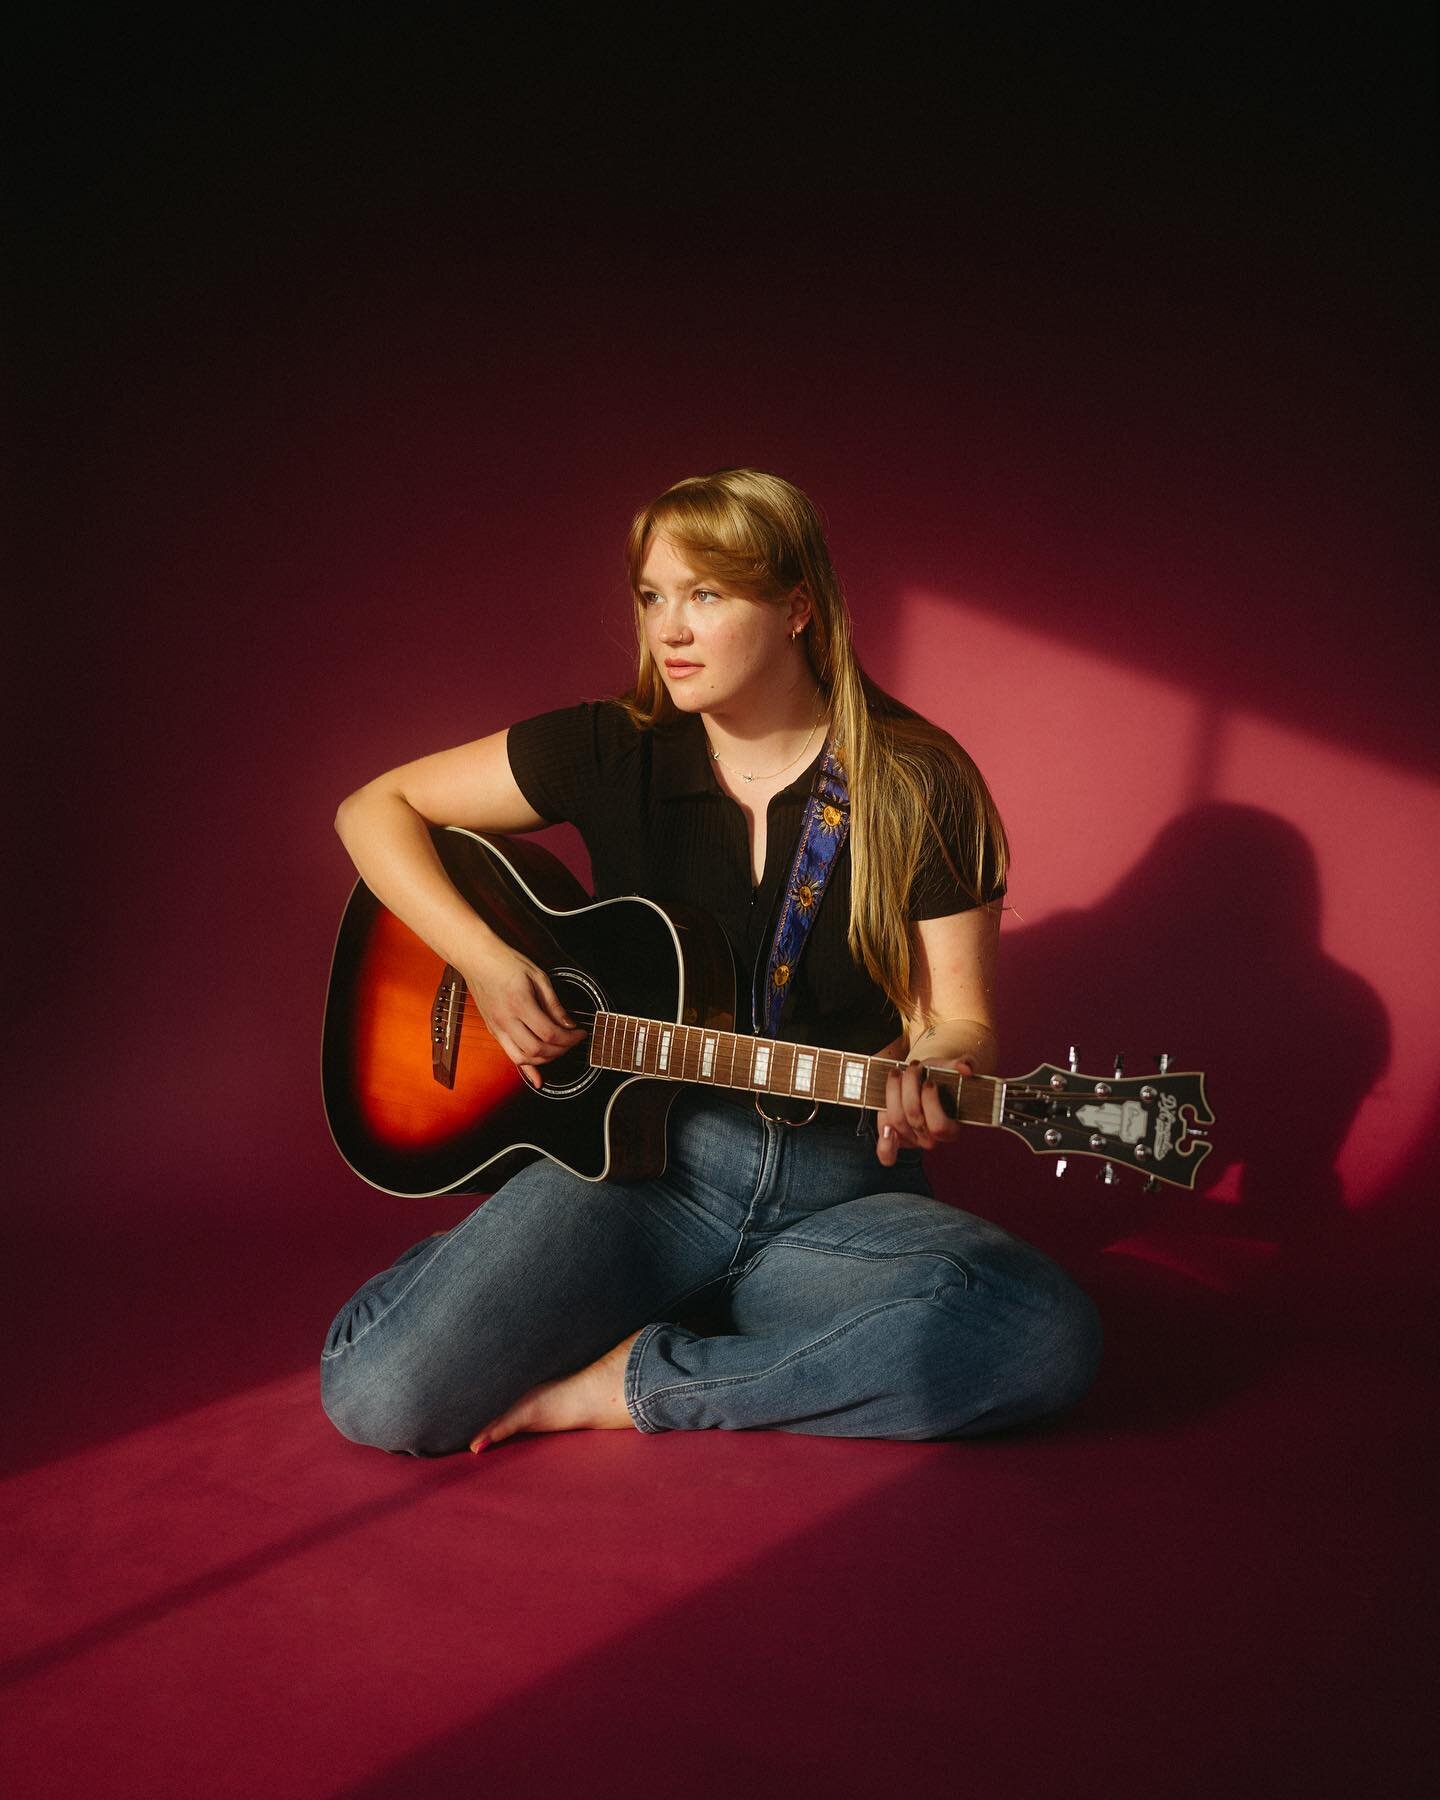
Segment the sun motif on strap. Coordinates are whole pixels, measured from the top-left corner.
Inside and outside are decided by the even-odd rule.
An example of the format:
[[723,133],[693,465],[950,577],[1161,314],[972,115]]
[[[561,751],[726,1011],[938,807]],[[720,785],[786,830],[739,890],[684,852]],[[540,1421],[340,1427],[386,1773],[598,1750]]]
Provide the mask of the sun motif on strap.
[[797,906],[803,913],[809,913],[817,904],[820,892],[819,884],[808,881],[802,881],[794,888],[794,898]]
[[771,979],[772,983],[777,989],[784,988],[790,980],[792,971],[789,964],[781,962],[777,965],[772,974]]
[[832,803],[825,803],[820,810],[820,823],[826,831],[833,834],[840,826],[843,816],[840,808]]

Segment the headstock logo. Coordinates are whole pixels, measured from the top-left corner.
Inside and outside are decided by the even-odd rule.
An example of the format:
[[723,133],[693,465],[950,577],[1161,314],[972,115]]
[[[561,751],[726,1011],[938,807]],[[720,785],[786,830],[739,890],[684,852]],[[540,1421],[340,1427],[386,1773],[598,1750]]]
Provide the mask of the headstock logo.
[[1185,1135],[1185,1126],[1179,1115],[1178,1101],[1174,1093],[1165,1093],[1159,1098],[1154,1137],[1153,1154],[1157,1160],[1163,1159],[1173,1147],[1178,1148]]

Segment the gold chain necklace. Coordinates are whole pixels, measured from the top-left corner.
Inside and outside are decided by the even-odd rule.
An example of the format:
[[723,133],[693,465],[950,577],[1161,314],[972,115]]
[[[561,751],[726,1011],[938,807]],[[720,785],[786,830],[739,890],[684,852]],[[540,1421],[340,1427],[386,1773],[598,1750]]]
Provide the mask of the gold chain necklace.
[[795,766],[806,753],[824,717],[823,712],[813,724],[800,752],[786,764],[775,770],[765,773],[741,771],[725,761],[707,740],[712,760],[732,774],[751,784],[757,780],[769,780]]

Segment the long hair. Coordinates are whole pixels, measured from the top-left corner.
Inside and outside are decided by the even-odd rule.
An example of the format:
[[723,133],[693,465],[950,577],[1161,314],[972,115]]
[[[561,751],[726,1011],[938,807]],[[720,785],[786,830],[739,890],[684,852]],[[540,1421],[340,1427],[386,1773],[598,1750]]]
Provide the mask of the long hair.
[[651,540],[658,533],[683,552],[698,572],[751,598],[781,604],[799,587],[811,598],[813,615],[802,639],[812,672],[830,709],[834,742],[847,774],[850,795],[851,909],[848,947],[905,1018],[916,1013],[907,902],[922,859],[939,854],[967,894],[979,904],[1003,885],[1009,850],[1001,818],[976,766],[954,738],[879,688],[863,673],[854,653],[849,613],[816,507],[797,487],[775,475],[741,467],[679,481],[635,515],[628,535],[627,562],[634,607],[639,661],[634,685],[620,701],[638,727],[649,728],[678,716],[644,637],[639,582]]

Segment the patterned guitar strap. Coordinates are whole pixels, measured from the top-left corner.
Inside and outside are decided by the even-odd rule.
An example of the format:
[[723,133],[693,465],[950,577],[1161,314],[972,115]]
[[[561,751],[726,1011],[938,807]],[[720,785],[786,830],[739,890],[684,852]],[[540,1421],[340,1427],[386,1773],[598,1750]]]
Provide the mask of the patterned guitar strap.
[[849,828],[848,784],[832,740],[827,742],[804,813],[796,852],[783,897],[781,911],[767,961],[763,986],[756,980],[752,993],[752,1025],[758,1036],[775,1037],[787,992]]

